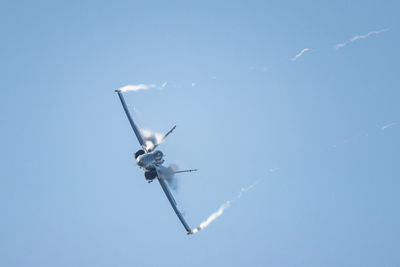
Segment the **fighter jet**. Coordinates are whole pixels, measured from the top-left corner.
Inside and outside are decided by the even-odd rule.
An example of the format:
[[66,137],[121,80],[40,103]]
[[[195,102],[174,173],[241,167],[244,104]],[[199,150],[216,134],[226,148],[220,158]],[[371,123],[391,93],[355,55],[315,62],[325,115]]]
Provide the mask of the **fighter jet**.
[[[125,101],[121,90],[115,90],[118,94],[120,100],[127,117],[134,132],[141,147],[134,155],[137,165],[143,170],[146,181],[151,182],[155,179],[157,179],[174,210],[176,214],[186,230],[188,235],[193,233],[191,229],[185,220],[182,214],[177,207],[177,204],[171,192],[170,191],[166,182],[167,176],[166,178],[162,171],[165,167],[161,165],[164,163],[164,155],[161,151],[156,149],[165,139],[176,127],[175,126],[169,131],[164,135],[160,142],[156,143],[150,147],[146,146],[143,136],[134,122],[131,116]],[[173,171],[173,174],[178,173],[197,171],[197,169],[191,169],[189,170],[185,170]]]

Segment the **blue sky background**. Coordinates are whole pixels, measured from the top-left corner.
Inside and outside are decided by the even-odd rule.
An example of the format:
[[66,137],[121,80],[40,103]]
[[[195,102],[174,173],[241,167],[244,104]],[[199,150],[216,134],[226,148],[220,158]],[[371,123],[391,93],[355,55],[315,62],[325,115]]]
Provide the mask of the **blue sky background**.
[[[128,1],[2,1],[0,11],[0,100],[0,164],[1,175],[0,198],[0,266],[400,266],[399,162],[400,98],[398,69],[400,40],[398,28],[400,4],[396,1],[144,1],[140,2]],[[199,168],[200,172],[180,176],[180,191],[174,194],[193,229],[227,200],[235,200],[222,216],[196,235],[187,236],[158,184],[147,184],[133,157],[138,145],[114,90],[128,84],[157,84],[159,88],[166,81],[166,87],[124,94],[139,126],[166,133],[173,125],[179,126],[160,148],[164,151],[168,163],[176,163],[182,168]],[[335,45],[383,28],[388,30],[350,43],[338,50]],[[258,180],[258,184],[237,200],[238,191]],[[290,60],[304,48],[311,48],[294,61]]]

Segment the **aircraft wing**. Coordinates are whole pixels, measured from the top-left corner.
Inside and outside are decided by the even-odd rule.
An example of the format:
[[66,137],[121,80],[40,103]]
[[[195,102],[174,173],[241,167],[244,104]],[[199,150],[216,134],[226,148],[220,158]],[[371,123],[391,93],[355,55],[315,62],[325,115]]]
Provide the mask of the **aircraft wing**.
[[134,122],[129,112],[128,108],[126,104],[122,93],[120,90],[116,90],[116,92],[117,92],[123,107],[128,119],[135,134],[141,146],[145,149],[145,143],[141,134],[138,128]]
[[187,232],[187,234],[192,234],[192,231],[189,226],[186,222],[183,216],[179,210],[178,210],[176,202],[171,193],[164,179],[157,169],[158,178],[157,179],[159,182],[163,190],[166,195],[176,214],[183,225]]

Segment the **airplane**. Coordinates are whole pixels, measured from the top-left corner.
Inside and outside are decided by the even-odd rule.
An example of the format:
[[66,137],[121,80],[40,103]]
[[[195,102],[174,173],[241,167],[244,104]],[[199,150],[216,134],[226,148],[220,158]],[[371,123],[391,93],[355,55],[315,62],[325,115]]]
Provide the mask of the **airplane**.
[[[185,220],[182,214],[177,207],[177,204],[172,194],[169,189],[167,184],[165,175],[163,175],[162,170],[167,168],[161,165],[165,162],[163,158],[164,154],[160,151],[155,149],[165,140],[165,138],[177,127],[175,126],[163,136],[160,142],[156,143],[152,146],[148,147],[139,129],[133,120],[131,116],[123,96],[122,91],[118,89],[114,91],[117,92],[122,105],[127,117],[139,143],[141,147],[134,155],[137,164],[140,168],[144,170],[144,175],[147,182],[150,183],[155,179],[157,179],[176,214],[186,230],[188,235],[193,234],[191,229]],[[197,169],[192,169],[188,170],[173,170],[173,174],[180,173],[197,171]]]

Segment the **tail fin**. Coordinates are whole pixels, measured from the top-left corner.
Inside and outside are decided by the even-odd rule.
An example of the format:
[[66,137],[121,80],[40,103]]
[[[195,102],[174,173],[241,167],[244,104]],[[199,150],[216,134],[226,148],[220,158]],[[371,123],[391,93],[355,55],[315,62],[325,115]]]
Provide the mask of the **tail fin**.
[[172,131],[174,131],[176,127],[176,125],[164,135],[160,143],[162,143],[171,132],[172,134]]

